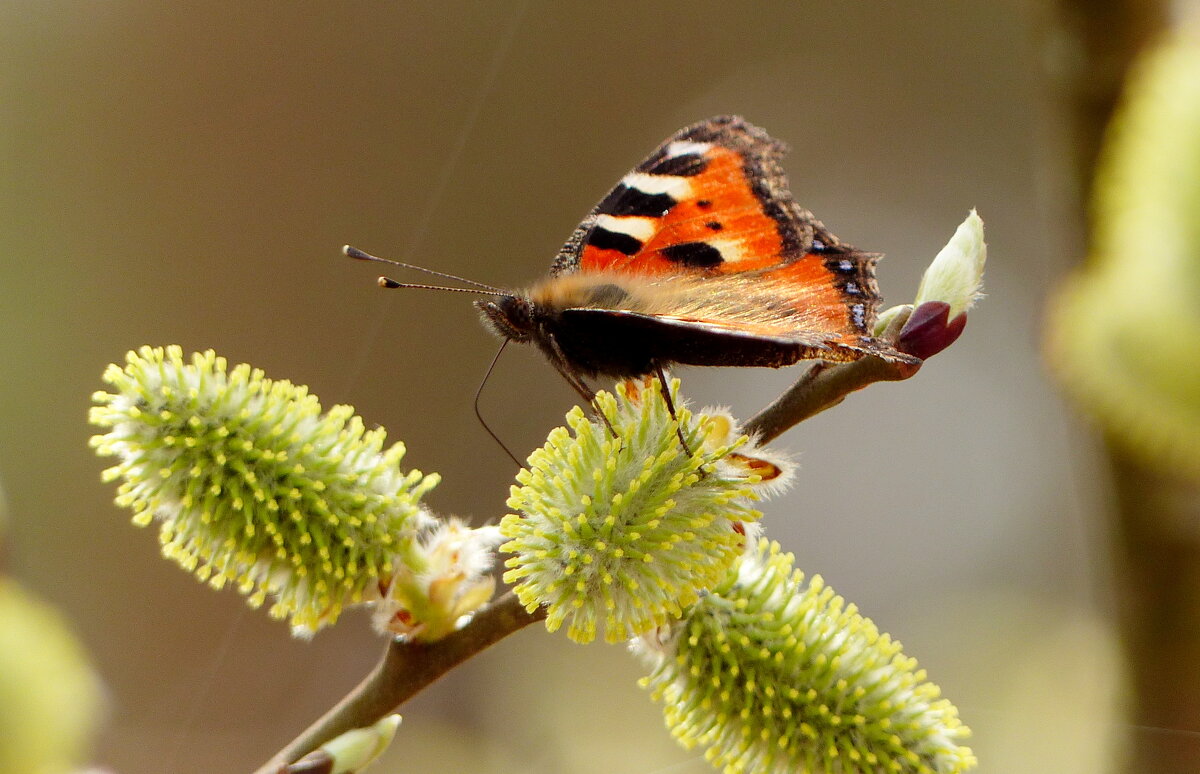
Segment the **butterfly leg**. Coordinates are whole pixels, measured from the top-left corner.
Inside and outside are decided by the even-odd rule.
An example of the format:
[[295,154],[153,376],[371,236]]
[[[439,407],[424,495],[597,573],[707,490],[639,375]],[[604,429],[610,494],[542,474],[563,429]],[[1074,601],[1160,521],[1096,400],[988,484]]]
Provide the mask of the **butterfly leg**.
[[578,376],[569,372],[563,372],[564,376],[567,380],[585,400],[589,402],[593,413],[596,416],[604,423],[613,439],[619,439],[619,436],[608,417],[603,412],[600,407],[596,402],[596,393]]
[[608,418],[600,409],[595,400],[596,394],[570,366],[555,338],[551,335],[548,339],[554,354],[550,359],[555,368],[572,387],[591,407],[594,415],[601,419],[614,439],[618,440],[619,436]]
[[661,394],[666,404],[670,416],[675,423],[677,436],[686,454],[690,457],[694,455],[685,438],[671,398],[667,378],[660,364],[656,366],[656,374],[659,381]]

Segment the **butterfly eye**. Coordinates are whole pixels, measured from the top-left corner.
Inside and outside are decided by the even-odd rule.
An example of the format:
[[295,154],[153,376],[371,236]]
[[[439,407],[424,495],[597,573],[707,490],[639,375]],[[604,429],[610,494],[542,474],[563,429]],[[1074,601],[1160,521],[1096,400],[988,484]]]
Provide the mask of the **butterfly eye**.
[[476,301],[476,307],[481,311],[484,322],[496,333],[503,338],[521,343],[529,341],[533,334],[534,324],[529,304],[525,299],[512,296],[501,296],[496,300]]

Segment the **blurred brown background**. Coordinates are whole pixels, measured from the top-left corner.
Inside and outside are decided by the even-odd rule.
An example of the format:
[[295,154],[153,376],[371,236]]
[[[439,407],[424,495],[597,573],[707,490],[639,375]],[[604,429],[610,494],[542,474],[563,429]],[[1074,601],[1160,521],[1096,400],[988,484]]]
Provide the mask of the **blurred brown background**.
[[[1117,714],[1120,673],[1109,629],[1106,554],[1098,525],[1107,488],[1087,440],[1044,375],[1038,352],[1044,298],[1081,254],[1071,215],[1063,109],[1045,74],[1052,47],[1038,3],[796,1],[755,3],[191,4],[9,2],[0,5],[0,108],[3,364],[0,475],[11,520],[4,568],[70,615],[108,685],[110,712],[95,759],[122,773],[240,771],[257,765],[355,683],[382,649],[361,613],[303,643],[230,592],[214,593],[159,558],[155,532],[130,527],[88,446],[87,406],[105,365],[143,343],[208,349],[311,387],[327,405],[345,401],[410,447],[406,464],[444,474],[431,507],[482,521],[501,517],[513,466],[476,424],[470,401],[495,347],[462,295],[377,291],[374,269],[338,256],[343,243],[492,283],[518,286],[539,277],[580,217],[635,163],[677,127],[716,113],[738,112],[794,147],[786,163],[796,196],[847,242],[889,254],[878,274],[891,303],[911,300],[921,271],[972,206],[988,224],[987,294],[960,342],[908,383],[875,386],[782,438],[803,464],[792,492],[765,505],[767,532],[907,646],[972,726],[981,772],[1104,772],[1124,744],[1154,745],[1160,731],[1125,727]],[[383,771],[708,773],[709,764],[670,741],[659,711],[634,684],[641,670],[619,647],[579,645],[529,629],[436,684],[410,706]],[[573,404],[574,394],[535,353],[509,350],[483,395],[484,412],[511,448],[529,451]],[[697,369],[681,375],[695,403],[724,403],[746,417],[774,397],[799,371]]]

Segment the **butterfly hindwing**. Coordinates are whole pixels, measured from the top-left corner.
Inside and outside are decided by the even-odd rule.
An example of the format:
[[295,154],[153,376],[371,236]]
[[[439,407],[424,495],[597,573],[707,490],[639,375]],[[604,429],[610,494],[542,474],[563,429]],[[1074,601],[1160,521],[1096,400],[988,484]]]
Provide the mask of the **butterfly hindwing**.
[[[562,324],[570,329],[571,335],[564,340],[565,355],[573,362],[585,364],[588,371],[607,373],[649,372],[662,361],[662,353],[670,353],[670,362],[696,366],[774,367],[787,366],[807,357],[837,360],[853,359],[829,344],[819,334],[799,335],[779,335],[769,329],[670,315],[651,315],[621,310],[575,308],[562,311]],[[623,346],[616,350],[610,345],[613,340],[623,341]]]

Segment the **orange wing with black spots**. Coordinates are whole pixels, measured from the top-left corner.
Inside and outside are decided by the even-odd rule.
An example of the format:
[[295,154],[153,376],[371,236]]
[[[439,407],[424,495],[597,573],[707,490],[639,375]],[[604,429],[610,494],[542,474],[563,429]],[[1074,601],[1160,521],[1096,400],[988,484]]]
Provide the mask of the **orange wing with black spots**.
[[894,361],[915,361],[870,336],[879,300],[874,278],[875,254],[861,252],[842,242],[793,200],[779,162],[785,147],[739,117],[717,117],[680,130],[623,179],[581,223],[553,262],[550,276],[525,291],[478,302],[485,323],[508,340],[534,343],[584,397],[592,394],[582,378],[599,375],[629,378],[655,373],[674,364],[706,366],[781,367],[807,359],[849,361],[871,354]]
[[[723,116],[703,121],[677,132],[629,174],[595,207],[573,234],[552,265],[552,275],[613,272],[641,277],[668,275],[714,276],[735,273],[781,287],[779,301],[805,307],[804,322],[820,324],[819,331],[804,331],[803,339],[816,332],[851,347],[869,334],[879,300],[873,273],[878,254],[864,253],[842,243],[792,197],[780,163],[787,147],[739,117]],[[696,321],[728,327],[737,322],[712,318]]]

